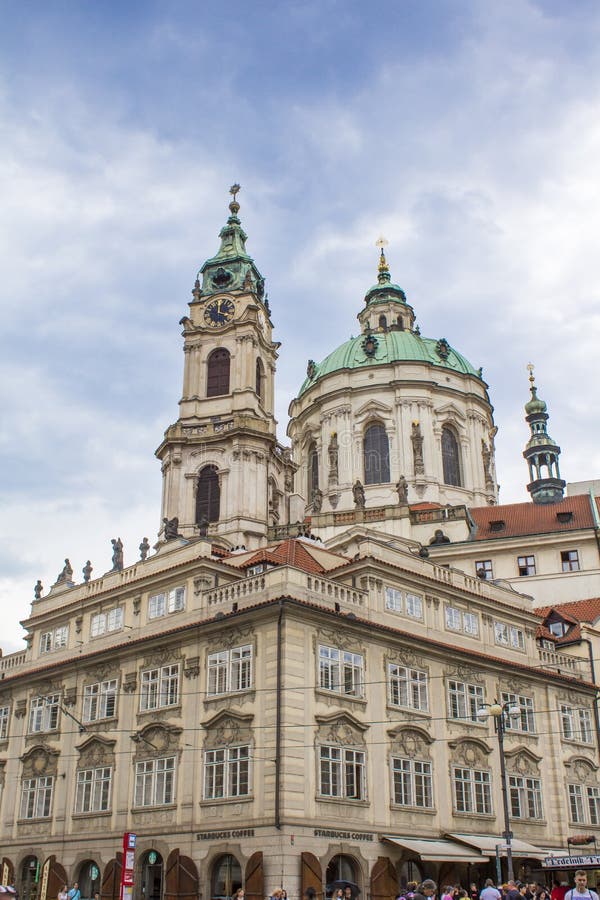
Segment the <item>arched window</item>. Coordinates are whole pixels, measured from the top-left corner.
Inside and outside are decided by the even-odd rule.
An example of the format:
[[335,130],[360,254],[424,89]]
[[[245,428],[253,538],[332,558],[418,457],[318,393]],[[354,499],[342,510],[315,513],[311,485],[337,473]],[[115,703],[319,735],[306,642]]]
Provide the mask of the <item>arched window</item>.
[[242,875],[240,863],[233,855],[228,854],[217,858],[213,864],[212,871],[211,885],[212,889],[211,894],[212,900],[229,900],[238,889],[242,887]]
[[196,505],[196,524],[200,526],[204,521],[215,522],[219,520],[220,504],[220,487],[217,467],[213,465],[207,465],[200,472],[197,486]]
[[379,328],[383,330],[383,331],[387,331],[387,321],[386,316],[382,314],[382,315],[379,316]]
[[225,395],[229,393],[230,375],[230,354],[225,348],[218,348],[211,353],[208,359],[207,366],[207,397]]
[[356,884],[357,882],[357,870],[356,861],[350,856],[340,854],[333,857],[328,864],[326,871],[326,885],[327,897],[333,896],[335,892],[333,885],[337,882],[347,881]]
[[373,423],[367,427],[364,437],[364,463],[365,485],[390,482],[389,447],[389,443],[384,425],[380,423]]
[[450,485],[461,486],[460,461],[459,445],[456,436],[450,427],[444,426],[442,430],[441,444],[442,448],[443,477],[444,483]]
[[308,495],[307,500],[310,502],[314,494],[319,488],[319,462],[318,451],[316,442],[312,441],[309,446],[308,451]]
[[397,325],[399,330],[404,330],[404,324],[402,316],[398,316],[397,321]]
[[264,370],[262,362],[258,357],[256,361],[255,386],[255,390],[257,395],[260,400],[263,400],[264,374]]

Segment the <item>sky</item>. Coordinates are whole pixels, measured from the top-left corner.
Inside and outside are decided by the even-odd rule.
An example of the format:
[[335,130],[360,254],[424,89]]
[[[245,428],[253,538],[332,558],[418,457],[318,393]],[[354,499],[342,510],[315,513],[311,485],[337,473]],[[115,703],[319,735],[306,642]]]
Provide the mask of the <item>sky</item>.
[[198,267],[216,251],[233,181],[242,183],[240,215],[251,253],[265,278],[277,340],[282,341],[276,384],[280,440],[285,440],[288,405],[304,379],[308,357],[320,360],[359,329],[355,317],[376,274],[378,236],[385,234],[392,279],[404,288],[424,336],[445,338],[485,374],[495,411],[500,502],[526,501],[527,467],[521,455],[528,433],[522,408],[528,397],[527,362],[534,362],[539,392],[550,407],[549,433],[562,445],[561,472],[569,482],[599,477],[600,449],[595,383],[600,374],[600,6],[592,0],[385,0],[373,5],[356,0],[152,2],[0,1],[0,644],[7,654],[23,647],[20,620],[28,617],[36,579],[48,589],[69,557],[77,577],[88,558],[99,576],[111,567],[111,537],[123,538],[126,565],[135,561],[142,536],[155,541],[160,522],[160,466],[153,454],[166,427],[177,418],[183,366],[181,327]]

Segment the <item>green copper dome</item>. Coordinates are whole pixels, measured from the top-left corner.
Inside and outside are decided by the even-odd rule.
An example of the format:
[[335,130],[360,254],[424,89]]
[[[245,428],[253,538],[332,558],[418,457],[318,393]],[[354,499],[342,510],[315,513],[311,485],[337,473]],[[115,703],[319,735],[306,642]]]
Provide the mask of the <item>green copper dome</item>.
[[320,363],[309,362],[308,376],[300,388],[299,396],[319,380],[325,376],[338,371],[359,369],[392,364],[398,362],[419,362],[481,378],[481,371],[477,371],[466,359],[451,347],[445,339],[429,339],[409,331],[392,330],[385,332],[376,332],[370,335],[362,334],[349,340],[330,354]]

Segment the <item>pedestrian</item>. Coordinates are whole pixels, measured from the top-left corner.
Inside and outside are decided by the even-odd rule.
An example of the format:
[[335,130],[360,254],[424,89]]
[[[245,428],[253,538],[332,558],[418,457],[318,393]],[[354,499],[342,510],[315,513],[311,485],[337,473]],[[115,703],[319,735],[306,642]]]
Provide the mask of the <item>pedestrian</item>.
[[68,892],[68,900],[81,900],[81,892],[79,888],[78,882],[74,882],[72,888]]
[[565,881],[554,880],[553,885],[550,895],[551,900],[565,900],[565,895],[568,889],[568,883]]
[[282,900],[283,890],[282,888],[277,888],[270,894],[271,900]]
[[244,900],[244,895],[245,893],[243,888],[238,888],[235,892],[232,898],[232,900]]
[[437,884],[431,879],[424,879],[419,886],[417,890],[414,894],[414,900],[430,900],[434,897],[437,890]]
[[68,900],[68,885],[64,884],[59,891],[57,896],[57,900]]
[[444,889],[440,900],[453,900],[453,893],[454,889],[452,885],[447,885]]
[[475,882],[471,882],[468,894],[470,900],[479,900],[479,890],[477,885]]
[[565,895],[565,900],[599,900],[598,894],[587,887],[587,875],[585,871],[581,870],[577,870],[574,877],[575,883],[575,887],[572,889],[567,891]]
[[505,895],[505,900],[522,900],[517,884],[514,880],[509,880],[507,884],[507,889]]
[[304,892],[303,896],[303,900],[316,900],[317,894],[315,888],[309,885]]
[[502,895],[501,895],[500,891],[496,888],[492,879],[486,879],[484,887],[480,895],[480,900],[501,900]]

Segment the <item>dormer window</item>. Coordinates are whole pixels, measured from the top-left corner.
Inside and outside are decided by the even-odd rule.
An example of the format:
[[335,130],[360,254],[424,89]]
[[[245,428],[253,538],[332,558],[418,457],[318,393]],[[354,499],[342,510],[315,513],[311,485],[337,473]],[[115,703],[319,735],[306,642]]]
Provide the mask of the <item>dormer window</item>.
[[573,519],[573,511],[560,511],[562,512],[557,512],[556,516],[558,523],[565,524],[571,522]]
[[494,520],[489,522],[489,530],[492,532],[502,532],[505,528],[505,520]]
[[569,629],[569,627],[563,620],[558,620],[553,622],[549,623],[548,627],[550,632],[555,636],[559,638],[565,636]]

